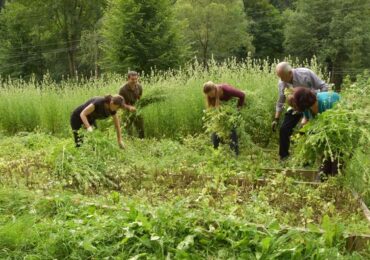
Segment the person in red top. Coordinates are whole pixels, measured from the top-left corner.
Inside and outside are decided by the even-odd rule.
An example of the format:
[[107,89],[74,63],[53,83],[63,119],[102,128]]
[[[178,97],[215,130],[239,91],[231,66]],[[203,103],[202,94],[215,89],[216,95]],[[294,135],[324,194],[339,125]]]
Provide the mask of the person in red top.
[[[240,109],[244,105],[245,99],[245,93],[228,84],[216,84],[211,81],[209,81],[204,84],[203,89],[204,94],[206,95],[207,105],[208,108],[216,108],[220,106],[221,101],[228,101],[233,98],[238,98],[237,108]],[[239,153],[238,136],[235,128],[231,130],[231,134],[230,136],[231,140],[230,147],[235,153],[237,156]],[[212,137],[212,142],[215,149],[217,149],[221,140],[217,134],[213,132]]]

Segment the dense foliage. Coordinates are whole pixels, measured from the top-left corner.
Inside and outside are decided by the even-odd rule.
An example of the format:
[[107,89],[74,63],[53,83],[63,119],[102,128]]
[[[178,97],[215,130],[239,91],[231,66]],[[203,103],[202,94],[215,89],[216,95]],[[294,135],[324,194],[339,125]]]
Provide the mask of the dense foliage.
[[[370,223],[363,212],[364,202],[370,206],[370,123],[369,119],[370,89],[369,63],[370,45],[370,6],[367,0],[247,0],[139,0],[65,0],[53,1],[31,0],[0,0],[0,259],[370,259],[370,243],[361,239],[370,233]],[[276,61],[285,57],[295,67],[308,67],[324,79],[340,83],[347,74],[341,89],[341,100],[335,107],[312,120],[293,138],[291,160],[279,161],[277,147],[278,135],[270,130],[277,94]],[[126,79],[125,73],[130,69],[138,70],[145,94],[136,105],[138,114],[144,117],[146,138],[140,139],[123,134],[125,149],[119,149],[111,119],[99,121],[97,130],[84,134],[84,144],[76,150],[71,134],[69,118],[73,109],[93,96],[116,94]],[[246,93],[245,107],[237,111],[234,99],[217,109],[206,109],[201,86],[208,80],[232,85]],[[339,175],[324,182],[309,182],[302,182],[306,173],[315,174],[322,161],[329,158],[338,160],[342,167]],[[231,128],[237,130],[240,143],[240,155],[236,157],[227,144]],[[211,133],[217,133],[223,140],[219,148],[213,149],[210,138]],[[129,113],[120,111],[119,115],[123,120]]]
[[313,55],[317,56],[321,64],[326,64],[331,75],[331,80],[339,85],[343,76],[348,74],[354,76],[370,66],[369,60],[370,60],[370,3],[366,0],[335,0],[327,1],[315,0],[311,1],[299,0],[297,3],[297,8],[293,11],[286,11],[287,20],[285,30],[285,48],[288,54],[302,58],[309,58]]
[[[350,234],[370,234],[370,225],[364,216],[360,202],[351,194],[354,189],[370,204],[368,131],[369,77],[366,72],[353,83],[348,79],[342,93],[342,101],[333,109],[324,113],[309,123],[303,130],[307,134],[294,141],[295,151],[292,156],[301,162],[312,158],[311,166],[315,168],[324,156],[341,155],[346,166],[339,176],[320,184],[302,183],[275,171],[266,172],[264,168],[281,168],[277,157],[276,138],[269,129],[276,96],[276,79],[267,63],[249,60],[241,64],[231,61],[219,65],[211,63],[208,72],[200,72],[198,63],[180,71],[155,74],[143,78],[145,94],[138,107],[145,119],[148,135],[155,138],[137,139],[124,137],[126,148],[122,150],[118,148],[112,123],[108,120],[99,125],[99,130],[86,135],[82,148],[75,149],[68,125],[69,110],[92,95],[116,91],[124,79],[116,74],[102,79],[56,82],[45,76],[41,85],[34,81],[8,80],[0,91],[5,98],[1,100],[0,179],[0,258],[103,258],[107,257],[163,259],[168,258],[212,258],[225,259],[242,257],[256,259],[272,257],[280,259],[320,258],[368,259],[370,252],[365,244],[355,252],[351,252]],[[204,112],[204,99],[200,86],[210,78],[233,84],[246,92],[246,106],[238,111],[234,102],[220,108]],[[241,142],[241,154],[236,158],[225,141],[217,151],[212,148],[209,133],[216,132],[227,138],[230,128],[238,128]],[[315,60],[306,65],[320,73]],[[294,167],[294,161],[285,162],[286,167]]]
[[[263,61],[247,60],[244,64],[239,64],[232,60],[222,64],[210,63],[208,72],[201,72],[202,67],[199,63],[191,64],[179,71],[171,71],[153,76],[149,75],[141,78],[141,82],[144,88],[143,100],[138,104],[139,113],[143,115],[145,122],[145,128],[148,136],[160,138],[165,136],[172,137],[203,132],[202,125],[202,120],[204,105],[204,98],[201,87],[205,82],[211,79],[217,82],[226,82],[238,88],[246,91],[246,108],[241,111],[248,122],[246,128],[256,142],[265,142],[266,138],[260,131],[254,131],[255,127],[249,127],[256,124],[267,131],[269,122],[265,120],[271,116],[276,96],[276,83],[275,76],[271,73],[272,67]],[[9,80],[1,84],[0,94],[4,98],[0,100],[0,128],[8,133],[38,130],[65,136],[70,134],[69,117],[74,108],[83,103],[93,96],[102,96],[108,94],[116,94],[121,86],[127,80],[123,76],[117,74],[95,79],[82,79],[78,82],[69,79],[59,84],[46,75],[41,83],[33,81],[26,82],[21,80]],[[264,99],[256,98],[263,95]],[[264,71],[259,71],[262,66]],[[314,60],[311,65],[315,66]]]
[[180,36],[180,32],[176,25],[169,0],[149,0],[142,1],[114,0],[109,2],[108,6],[103,18],[102,32],[103,40],[102,44],[103,54],[103,59],[102,64],[104,70],[125,73],[128,69],[149,72],[151,68],[163,70],[171,68],[175,68],[181,64],[188,48],[184,43]]
[[152,68],[161,69],[176,68],[195,58],[205,66],[213,59],[221,62],[232,57],[242,60],[248,57],[267,59],[281,59],[285,56],[297,57],[301,60],[310,59],[315,55],[331,74],[331,80],[336,83],[340,83],[343,77],[348,74],[353,78],[365,68],[369,68],[370,38],[370,25],[369,4],[367,0],[316,0],[312,1],[298,0],[221,1],[217,0],[181,0],[139,1],[117,0],[92,1],[80,0],[43,1],[39,0],[1,0],[0,7],[0,75],[5,76],[29,78],[35,73],[37,79],[41,79],[44,74],[49,73],[53,79],[59,80],[67,76],[75,78],[77,74],[98,77],[102,71],[124,73],[129,69],[135,69],[149,74]]
[[[273,255],[279,259],[307,257],[366,257],[370,253],[365,250],[351,255],[346,249],[346,235],[351,232],[365,233],[370,231],[370,226],[364,219],[358,203],[352,196],[351,192],[334,179],[320,186],[299,185],[283,175],[271,175],[266,185],[256,185],[256,179],[261,173],[258,167],[274,163],[275,158],[257,148],[243,150],[238,160],[225,148],[214,152],[204,136],[184,138],[180,141],[162,140],[127,140],[125,152],[120,151],[114,143],[114,134],[110,131],[103,133],[93,133],[79,150],[74,149],[71,139],[63,139],[40,133],[27,134],[2,138],[0,187],[0,234],[1,256],[17,258],[31,256],[47,259],[51,258],[122,257],[166,258],[213,257],[224,259],[235,257],[259,258]],[[310,232],[288,227],[293,226],[309,228]]]

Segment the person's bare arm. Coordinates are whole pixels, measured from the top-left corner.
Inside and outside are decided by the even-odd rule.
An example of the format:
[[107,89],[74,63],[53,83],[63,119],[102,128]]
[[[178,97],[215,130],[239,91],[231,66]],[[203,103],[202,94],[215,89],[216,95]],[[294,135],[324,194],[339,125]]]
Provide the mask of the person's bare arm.
[[114,125],[116,130],[117,136],[117,141],[120,148],[124,148],[124,147],[122,139],[122,135],[121,130],[119,117],[118,117],[116,113],[115,115],[111,116],[113,117]]
[[124,108],[131,112],[135,112],[136,111],[136,107],[132,106],[133,105],[124,104]]
[[285,83],[281,81],[279,81],[278,86],[278,99],[276,103],[275,117],[273,118],[278,119],[279,119],[284,106],[286,99],[284,91],[285,87]]
[[87,116],[92,113],[95,109],[95,108],[94,104],[92,104],[88,105],[80,114],[80,117],[85,127],[88,131],[92,131],[92,128],[88,121]]
[[281,111],[276,111],[275,114],[275,119],[279,119],[281,114]]
[[301,121],[301,125],[303,126],[308,123],[309,120],[304,116]]
[[139,84],[139,93],[138,100],[140,100],[142,96],[143,92],[143,90],[141,84]]

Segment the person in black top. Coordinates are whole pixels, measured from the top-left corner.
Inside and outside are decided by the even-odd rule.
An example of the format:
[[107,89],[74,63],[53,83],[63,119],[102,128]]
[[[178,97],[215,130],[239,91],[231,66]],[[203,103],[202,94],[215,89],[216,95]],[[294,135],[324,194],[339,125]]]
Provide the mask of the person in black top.
[[80,147],[83,141],[81,136],[78,132],[83,125],[88,132],[92,132],[93,130],[92,125],[96,127],[96,119],[105,119],[112,115],[117,134],[117,139],[119,147],[122,148],[124,147],[122,140],[122,138],[119,118],[116,114],[119,108],[126,108],[125,102],[123,97],[118,95],[114,96],[108,95],[104,97],[96,97],[92,98],[85,103],[76,108],[72,113],[70,121],[74,136],[76,147]]

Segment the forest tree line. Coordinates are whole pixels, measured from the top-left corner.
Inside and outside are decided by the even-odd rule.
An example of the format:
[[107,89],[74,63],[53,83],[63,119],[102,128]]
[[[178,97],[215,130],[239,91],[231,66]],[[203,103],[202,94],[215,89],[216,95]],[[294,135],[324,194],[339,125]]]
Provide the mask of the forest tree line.
[[196,59],[206,68],[210,59],[221,61],[233,57],[240,60],[250,57],[271,61],[289,56],[303,60],[316,56],[318,60],[330,73],[332,82],[339,83],[344,75],[355,75],[370,67],[370,2],[365,0],[188,0],[42,0],[0,0],[0,76],[5,77],[40,78],[48,72],[56,80],[66,76],[73,77],[79,74],[96,77],[105,72],[125,73],[129,69],[147,73],[152,69],[162,70],[178,68],[187,62]]

